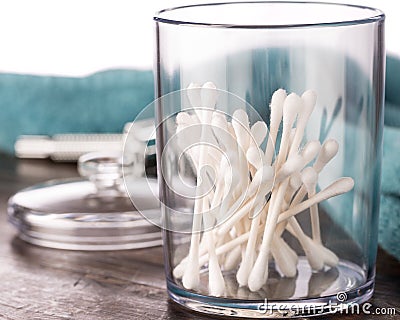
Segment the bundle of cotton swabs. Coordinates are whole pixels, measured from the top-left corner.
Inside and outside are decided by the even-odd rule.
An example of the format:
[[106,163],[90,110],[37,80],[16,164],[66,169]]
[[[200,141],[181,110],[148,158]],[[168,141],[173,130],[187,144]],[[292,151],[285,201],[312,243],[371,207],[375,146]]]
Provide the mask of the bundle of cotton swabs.
[[[321,191],[316,190],[319,174],[338,151],[338,143],[333,138],[322,143],[316,140],[305,143],[305,128],[316,103],[316,93],[311,90],[304,92],[301,97],[293,93],[287,95],[283,88],[274,92],[270,104],[270,118],[269,129],[264,121],[259,121],[250,126],[247,112],[238,108],[230,118],[215,109],[218,97],[218,91],[213,83],[209,82],[202,85],[190,84],[186,93],[195,113],[181,112],[176,117],[177,133],[195,124],[202,126],[200,144],[189,155],[197,176],[197,196],[194,202],[193,224],[189,252],[173,270],[174,278],[181,279],[184,288],[196,290],[200,283],[200,271],[207,267],[209,295],[222,296],[226,293],[224,272],[235,272],[239,286],[246,286],[252,291],[259,291],[267,281],[269,262],[273,260],[276,268],[283,277],[295,277],[297,273],[298,254],[289,246],[282,236],[285,230],[297,238],[312,269],[316,271],[336,266],[339,261],[338,256],[322,244],[318,207],[318,203],[351,190],[355,182],[349,177],[340,178]],[[312,235],[306,235],[296,218],[297,214],[309,209]],[[209,176],[207,167],[213,168],[215,180],[211,192],[202,195],[201,189]],[[225,155],[217,155],[209,146],[208,141],[212,135],[209,131],[227,132],[228,137],[214,132],[214,138]],[[280,137],[279,150],[275,150],[278,135]],[[200,232],[202,224],[204,232]],[[266,145],[265,150],[260,145]]]

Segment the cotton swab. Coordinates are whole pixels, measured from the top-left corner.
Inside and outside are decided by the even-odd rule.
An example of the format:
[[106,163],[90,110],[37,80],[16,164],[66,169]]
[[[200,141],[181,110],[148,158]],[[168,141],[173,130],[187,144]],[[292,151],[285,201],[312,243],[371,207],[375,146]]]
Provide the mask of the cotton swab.
[[351,190],[354,186],[354,182],[352,178],[348,177],[344,177],[337,180],[323,190],[318,193],[313,197],[281,213],[278,219],[277,224],[307,209],[313,205],[328,199],[332,197],[340,195],[345,193]]
[[276,233],[272,241],[271,252],[276,264],[278,268],[282,273],[286,277],[293,277],[296,275],[297,271],[298,256],[290,246]]
[[295,194],[301,187],[303,182],[302,182],[300,173],[296,173],[292,175],[291,176],[289,182],[288,190],[285,196],[285,201],[287,204],[286,208],[284,209],[286,210],[290,203],[292,199]]
[[252,127],[251,125],[250,134],[251,132],[250,140],[250,144],[253,146],[260,146],[265,139],[268,133],[268,128],[264,121],[257,121]]
[[256,205],[257,201],[261,201],[265,196],[271,189],[273,185],[273,176],[274,170],[269,166],[264,166],[258,170],[248,189],[247,195],[247,200],[237,211],[235,205],[233,205],[234,209],[232,213],[228,215],[228,219],[221,226],[218,230],[218,235],[222,236],[228,232],[236,223],[249,213],[250,210]]
[[[260,252],[252,269],[249,276],[248,284],[250,291],[258,291],[264,284],[268,276],[268,257],[275,227],[280,212],[280,208],[282,204],[288,183],[288,180],[286,180],[280,184],[276,192],[271,194],[271,203],[269,207],[266,224],[264,231],[263,239],[260,248]],[[279,164],[285,160],[288,147],[290,132],[299,110],[299,105],[302,105],[301,99],[295,94],[291,94],[284,100],[283,111],[283,130],[281,143],[277,160],[276,168],[279,168]]]
[[[316,192],[316,187],[318,176],[318,174],[314,168],[310,167],[304,169],[301,176],[303,182],[306,189],[308,193],[308,198],[312,198]],[[316,203],[310,207],[310,211],[312,231],[312,238],[319,243],[321,243],[320,226],[319,220],[318,207]]]
[[300,170],[303,166],[304,160],[303,162],[303,157],[300,155],[296,154],[289,158],[282,166],[278,172],[276,178],[276,182],[278,183],[284,180],[294,173]]
[[[330,198],[347,192],[351,190],[354,185],[354,181],[350,178],[347,177],[339,179],[323,190],[316,194],[313,198],[309,199],[298,205],[283,212],[279,217],[277,223],[280,223],[307,209],[312,205]],[[247,232],[228,242],[216,248],[216,254],[220,255],[229,251],[237,247],[249,239],[250,232]],[[175,268],[174,276],[179,278],[182,273],[183,269],[186,268],[185,262],[189,259],[185,259],[181,261],[182,266],[179,268]],[[200,259],[200,264],[203,265],[208,261],[208,255],[203,255]],[[261,229],[257,230],[260,234]]]
[[[331,160],[337,153],[338,149],[338,144],[336,140],[332,139],[328,140],[326,140],[323,144],[321,148],[321,150],[314,164],[313,163],[313,167],[319,174],[322,170]],[[303,186],[296,195],[292,202],[295,206],[296,205],[301,202],[304,198],[307,192],[306,188]]]
[[[209,229],[204,235],[207,239],[207,249],[209,256],[209,286],[210,294],[216,296],[220,296],[224,294],[225,288],[225,283],[215,250],[215,246],[213,231]],[[214,221],[212,217],[210,212],[204,212],[203,216],[206,228],[210,228]]]
[[306,236],[295,218],[291,217],[288,221],[290,227],[289,230],[293,232],[293,233],[297,238],[302,246],[307,258],[312,269],[317,271],[321,270],[324,266],[324,262],[321,258],[320,250],[317,244],[313,240]]
[[197,115],[195,114],[192,115],[186,112],[179,112],[176,117],[176,121],[177,125],[183,125],[187,126],[191,125],[200,124],[200,121]]
[[[214,234],[212,228],[215,221],[213,214],[214,207],[209,207],[208,197],[202,197],[202,213],[204,224],[205,229],[203,237],[206,237],[207,249],[209,256],[209,288],[210,294],[216,296],[220,296],[224,293],[225,289],[225,283],[216,253],[215,247]],[[213,176],[209,166],[204,166],[200,173],[200,177],[205,190],[206,190],[210,187],[207,183],[207,176]]]
[[251,128],[250,145],[246,153],[246,157],[249,163],[257,170],[265,163],[264,154],[262,150],[259,147],[264,140],[268,132],[268,129],[265,123],[261,121],[257,121]]
[[316,93],[311,90],[306,90],[301,97],[303,103],[303,107],[299,115],[296,126],[296,130],[293,142],[292,142],[289,154],[296,153],[298,149],[303,138],[305,128],[311,114],[315,106],[316,100]]
[[248,168],[246,158],[246,154],[247,150],[250,145],[250,132],[249,121],[248,116],[245,110],[239,109],[233,113],[232,122],[232,126],[234,130],[237,141],[238,163],[239,163],[238,170],[238,175],[239,173],[241,183],[239,187],[242,191],[246,189],[248,178]]
[[327,140],[323,143],[321,151],[313,167],[316,171],[318,173],[320,173],[325,166],[330,162],[333,157],[337,154],[339,146],[337,141],[333,139],[328,139],[330,140]]
[[[190,104],[192,108],[201,108],[202,106],[200,90],[201,92],[201,85],[197,83],[190,83],[188,87],[187,88],[187,96],[189,100]],[[199,117],[200,119],[201,121],[201,117]]]
[[[354,184],[353,179],[345,177],[347,178],[342,178],[336,181],[312,198],[295,207],[283,212],[278,219],[278,224],[283,222],[297,214],[309,208],[312,204],[323,201],[330,198],[344,193],[349,191],[353,188]],[[230,251],[236,248],[239,248],[238,252],[240,257],[240,245],[248,241],[251,232],[247,232],[216,248],[216,254],[221,255]],[[186,264],[189,258],[184,258],[181,262],[174,270],[174,276],[178,278],[182,278],[183,271],[186,267]],[[208,260],[208,254],[206,254],[201,256],[200,261],[200,265],[204,265]],[[258,231],[258,234],[260,234],[262,230],[261,227]]]
[[257,170],[263,166],[264,162],[264,155],[262,151],[258,147],[252,146],[247,150],[246,154],[246,158],[249,163]]
[[286,162],[282,166],[278,173],[276,178],[276,182],[279,182],[283,180],[287,177],[292,175],[293,173],[298,172],[302,169],[311,161],[316,157],[319,152],[321,148],[319,141],[310,141],[305,147],[301,155],[295,154],[288,158]]
[[267,142],[267,147],[265,153],[265,163],[269,165],[272,164],[272,160],[274,153],[276,140],[283,113],[283,106],[285,101],[287,97],[286,91],[282,89],[278,89],[280,90],[275,91],[271,98],[270,111],[270,129],[269,138]]
[[310,265],[312,269],[318,271],[322,269],[326,265],[330,267],[333,267],[337,265],[339,261],[338,257],[331,251],[323,246],[323,245],[305,235],[303,231],[295,218],[293,217],[288,219],[289,223],[289,230],[298,239],[301,244],[306,255]]
[[[317,178],[313,174],[315,181],[318,177],[318,173],[322,171],[322,170],[331,159],[337,154],[338,148],[338,144],[336,140],[330,139],[325,141],[321,148],[321,150],[313,166],[312,167],[317,174]],[[316,205],[311,207],[310,212],[313,211],[311,215],[311,221],[313,228],[314,236],[317,237],[317,240],[321,240],[317,230],[320,230],[318,213]],[[307,188],[305,184],[299,191],[291,204],[296,205],[302,201],[304,197],[307,192]],[[311,189],[316,187],[308,184]]]
[[225,260],[223,265],[224,271],[229,271],[233,270],[237,267],[240,262],[241,257],[242,253],[241,244],[239,244],[234,248],[227,252]]
[[270,252],[270,248],[275,227],[277,218],[280,212],[280,207],[283,200],[287,182],[283,182],[279,187],[277,192],[272,194],[266,222],[262,242],[260,247],[260,251],[255,263],[249,275],[248,286],[251,291],[256,291],[260,289],[265,283],[268,277],[268,257]]
[[[272,254],[279,270],[281,271],[284,276],[288,277],[292,277],[296,275],[297,267],[298,257],[296,253],[281,237],[281,236],[287,225],[287,220],[278,224],[277,224],[271,249]],[[289,184],[282,208],[282,210],[286,210],[293,196],[301,186],[302,184],[301,178],[299,173],[292,175],[289,180]],[[286,253],[284,260],[281,257]]]
[[281,142],[278,155],[276,162],[276,169],[280,169],[280,166],[286,161],[287,153],[289,149],[290,145],[290,135],[293,124],[297,116],[301,111],[303,107],[303,102],[299,96],[293,93],[292,93],[284,100],[282,121],[283,123],[283,128]]
[[[200,279],[199,276],[199,250],[200,232],[202,216],[201,214],[202,206],[202,200],[197,193],[196,195],[193,219],[191,242],[189,252],[189,260],[184,274],[182,280],[184,286],[189,289],[195,289],[199,284]],[[188,90],[188,97],[200,120],[203,126],[201,136],[201,141],[205,140],[204,138],[207,134],[207,126],[211,121],[212,114],[211,110],[215,107],[217,97],[216,96],[215,86],[211,83],[206,83],[200,91],[199,86],[194,84],[189,86],[190,90]],[[200,150],[198,172],[197,177],[200,177],[200,171],[205,163],[206,151],[206,147],[202,146]],[[205,111],[199,109],[204,106],[210,110]],[[200,191],[199,184],[199,178],[198,181],[197,190]]]
[[[333,267],[340,261],[336,255],[322,244],[318,210],[318,203],[327,199],[347,192],[353,188],[355,182],[350,178],[341,178],[316,194],[318,174],[337,153],[339,144],[334,140],[326,140],[322,146],[319,141],[310,141],[302,148],[306,127],[316,103],[316,93],[309,89],[300,97],[293,93],[288,95],[281,88],[272,95],[269,131],[263,120],[250,125],[246,111],[241,109],[236,110],[229,121],[223,113],[214,110],[218,91],[213,83],[207,83],[202,86],[195,84],[189,85],[188,98],[196,114],[183,111],[176,116],[177,133],[197,125],[200,138],[199,145],[192,148],[187,152],[194,165],[198,180],[189,253],[173,270],[173,276],[180,279],[186,289],[197,289],[200,281],[200,267],[208,267],[209,295],[222,296],[227,293],[223,271],[236,270],[236,279],[240,287],[246,286],[253,292],[260,290],[268,279],[268,262],[271,255],[274,260],[276,270],[284,277],[294,277],[297,272],[298,255],[281,236],[285,228],[298,239],[313,270],[320,270],[326,266]],[[307,209],[311,212],[312,238],[306,235],[294,216]],[[280,146],[273,166],[272,162],[280,123],[283,122]],[[212,167],[216,173],[215,178],[206,168],[202,171],[203,166]],[[198,231],[204,222],[203,239]],[[182,145],[187,144],[190,139],[183,136]],[[266,143],[265,153],[260,147],[265,139]],[[308,192],[308,200],[303,199]]]
[[261,216],[258,212],[262,210],[265,205],[263,202],[262,204],[256,207],[255,210],[256,213],[251,222],[249,237],[246,247],[245,256],[239,268],[237,273],[236,278],[240,286],[244,286],[247,285],[248,281],[249,274],[254,262],[255,256],[255,251],[258,232]]

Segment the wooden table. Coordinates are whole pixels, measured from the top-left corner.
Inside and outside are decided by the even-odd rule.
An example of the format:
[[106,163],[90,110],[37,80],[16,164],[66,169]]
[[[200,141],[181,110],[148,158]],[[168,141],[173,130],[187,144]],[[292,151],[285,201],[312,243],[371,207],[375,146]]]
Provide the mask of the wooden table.
[[[43,160],[18,160],[0,153],[0,319],[16,319],[20,320],[75,319],[89,320],[94,319],[108,320],[149,319],[211,319],[206,316],[185,310],[168,300],[164,275],[161,248],[110,252],[79,252],[48,249],[27,244],[15,237],[15,230],[7,223],[6,212],[7,199],[19,189],[47,179],[77,176],[74,164],[57,164]],[[361,315],[337,316],[341,319],[400,319],[400,263],[380,249],[378,256],[376,291],[372,301],[373,308],[396,308],[396,315],[388,316]],[[323,319],[334,319],[331,315]]]

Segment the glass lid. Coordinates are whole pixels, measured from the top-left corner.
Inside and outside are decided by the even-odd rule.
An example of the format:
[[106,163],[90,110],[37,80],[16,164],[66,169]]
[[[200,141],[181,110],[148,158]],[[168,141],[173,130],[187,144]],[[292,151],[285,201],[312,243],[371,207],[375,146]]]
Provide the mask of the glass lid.
[[[160,229],[146,220],[135,208],[125,191],[122,171],[126,175],[133,172],[134,164],[130,161],[122,162],[121,153],[90,153],[79,158],[78,169],[82,179],[75,179],[53,180],[24,189],[15,194],[9,201],[8,212],[10,222],[17,228],[19,237],[28,242],[43,246],[63,249],[78,250],[119,250],[140,248],[161,245],[161,238]],[[159,217],[159,204],[152,201],[157,190],[157,180],[138,176],[130,176],[139,190],[141,185],[150,186],[153,194],[140,193],[141,210],[146,210],[146,216],[152,216]]]

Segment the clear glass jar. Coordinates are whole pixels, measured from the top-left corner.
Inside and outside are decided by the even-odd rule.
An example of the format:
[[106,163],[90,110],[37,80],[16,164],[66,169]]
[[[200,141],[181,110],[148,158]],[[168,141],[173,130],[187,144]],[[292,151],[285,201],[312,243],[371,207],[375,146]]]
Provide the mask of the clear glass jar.
[[384,14],[379,10],[358,6],[323,3],[267,2],[241,2],[195,5],[164,10],[155,17],[156,35],[156,100],[158,170],[163,211],[165,264],[169,294],[174,301],[194,310],[212,314],[246,317],[288,317],[316,315],[338,312],[341,308],[366,301],[372,296],[376,260],[382,138],[384,82]]

